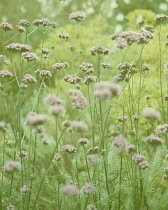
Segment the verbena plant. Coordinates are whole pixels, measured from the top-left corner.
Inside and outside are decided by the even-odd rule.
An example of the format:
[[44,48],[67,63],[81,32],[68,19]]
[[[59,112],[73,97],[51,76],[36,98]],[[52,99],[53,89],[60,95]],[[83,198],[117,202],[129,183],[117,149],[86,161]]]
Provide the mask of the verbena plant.
[[[85,15],[79,11],[70,14],[69,19],[75,22],[61,27],[47,19],[36,19],[31,23],[27,20],[20,20],[18,30],[21,34],[21,40],[17,41],[17,34],[12,36],[10,40],[6,40],[6,33],[13,30],[13,26],[7,23],[0,23],[1,30],[4,30],[4,35],[1,39],[3,46],[3,52],[0,56],[1,66],[0,74],[1,112],[0,130],[1,134],[0,151],[0,164],[1,168],[0,175],[1,184],[0,191],[0,209],[110,209],[166,209],[168,205],[167,197],[168,193],[166,186],[168,175],[167,161],[168,157],[167,150],[168,142],[167,138],[168,126],[168,97],[166,53],[168,44],[166,32],[167,25],[161,25],[168,20],[167,15],[156,15],[154,20],[155,28],[151,25],[145,25],[145,18],[138,20],[138,26],[135,32],[128,31],[117,34],[108,34],[108,25],[104,25],[99,17],[85,24]],[[41,46],[35,50],[31,44],[31,40],[37,31],[41,32]]]

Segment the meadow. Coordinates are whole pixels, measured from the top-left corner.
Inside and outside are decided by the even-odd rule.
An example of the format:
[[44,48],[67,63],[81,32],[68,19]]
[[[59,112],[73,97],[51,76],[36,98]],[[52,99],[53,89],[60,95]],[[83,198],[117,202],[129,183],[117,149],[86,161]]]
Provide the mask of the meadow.
[[[158,5],[154,4],[136,8],[133,1],[125,3],[126,9],[122,14],[123,6],[120,1],[110,5],[114,15],[110,17],[108,13],[98,14],[98,5],[89,3],[89,11],[76,0],[72,6],[65,1],[61,1],[52,9],[51,5],[38,11],[37,16],[35,10],[38,4],[32,7],[32,17],[25,12],[24,18],[19,18],[17,14],[8,18],[12,22],[4,21],[0,23],[0,165],[0,210],[103,210],[153,210],[168,209],[168,191],[167,187],[168,177],[168,37],[168,21],[167,10],[156,14]],[[58,19],[53,18],[52,14],[58,12]],[[104,3],[104,8],[108,8],[109,0]],[[50,13],[45,15],[45,10]]]

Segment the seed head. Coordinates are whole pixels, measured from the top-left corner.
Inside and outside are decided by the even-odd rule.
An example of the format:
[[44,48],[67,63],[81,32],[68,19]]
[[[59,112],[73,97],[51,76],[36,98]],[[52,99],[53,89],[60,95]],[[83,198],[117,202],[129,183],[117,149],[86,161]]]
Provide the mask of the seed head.
[[161,118],[161,114],[159,112],[152,108],[144,108],[142,111],[142,116],[146,117],[148,119],[160,119]]
[[84,194],[92,194],[96,192],[96,187],[91,183],[85,183],[83,187],[81,188],[81,192]]
[[28,186],[24,185],[23,186],[23,187],[19,189],[21,193],[21,194],[25,194],[26,192],[30,190],[31,189],[26,187]]
[[149,167],[150,166],[148,162],[144,161],[143,161],[139,163],[139,166],[143,169],[145,169]]
[[90,141],[86,138],[81,138],[77,141],[79,141],[79,143],[83,145],[88,143]]
[[69,63],[65,62],[63,63],[56,63],[52,65],[53,70],[58,70],[63,69],[69,67]]
[[40,26],[41,25],[45,27],[46,26],[51,22],[46,18],[41,18],[43,19],[36,19],[31,23],[34,24],[36,26]]
[[159,125],[157,126],[155,131],[158,133],[164,133],[168,132],[168,124],[163,124],[165,125]]
[[100,160],[98,156],[99,155],[93,154],[89,155],[87,155],[88,162],[92,165],[94,165]]
[[106,68],[109,68],[110,66],[110,64],[106,62],[102,63],[101,64],[104,69]]
[[9,78],[13,77],[13,75],[10,71],[6,70],[0,70],[0,77],[2,78],[6,78],[4,77]]
[[88,130],[88,126],[85,122],[81,121],[72,121],[71,124],[72,128],[76,131],[79,131],[84,132]]
[[23,82],[28,83],[33,83],[37,82],[36,78],[30,74],[26,74],[26,76],[25,74],[22,80]]
[[69,153],[76,153],[77,149],[74,145],[70,144],[66,144],[68,145],[64,145],[62,148],[62,151],[65,151]]
[[3,22],[1,23],[0,24],[0,28],[4,29],[5,31],[9,31],[13,29],[13,28],[12,24],[6,23],[7,22]]
[[50,110],[51,114],[52,114],[56,116],[62,114],[65,110],[65,108],[63,106],[59,105],[54,105],[56,106],[52,106]]
[[119,95],[121,89],[120,85],[119,85],[116,83],[112,81],[104,81],[97,83],[95,87],[96,91],[95,89],[95,96],[100,100],[105,100],[111,98],[111,97]]
[[9,205],[7,208],[7,210],[15,210],[15,206],[13,205]]
[[129,154],[136,151],[136,146],[132,144],[128,146],[127,149],[127,154]]
[[78,67],[87,74],[95,72],[94,71],[93,64],[85,62],[84,62]]
[[46,115],[38,114],[34,112],[29,112],[27,116],[26,117],[25,124],[27,125],[31,124],[30,125],[36,126],[40,125],[44,123],[48,120],[48,117]]
[[6,123],[2,121],[0,121],[0,132],[4,132],[2,133],[7,132]]
[[34,53],[24,52],[23,51],[22,55],[25,60],[29,61],[33,61],[38,59],[36,55]]
[[137,154],[133,156],[132,159],[135,163],[139,163],[143,161],[145,158],[144,156]]
[[84,13],[80,12],[81,11],[77,11],[69,14],[69,18],[70,20],[74,20],[78,22],[81,21],[85,20],[85,16]]
[[74,90],[70,90],[70,99],[72,103],[73,109],[82,109],[86,108],[87,104],[86,98],[83,96],[82,92],[78,91],[80,90],[72,89]]
[[30,24],[30,22],[29,21],[25,19],[21,19],[20,21],[19,19],[19,24],[23,26],[29,26]]
[[152,145],[160,145],[164,143],[164,140],[158,137],[159,136],[154,136],[153,135],[146,137],[146,142]]
[[48,77],[52,77],[52,73],[51,72],[47,70],[42,70],[38,69],[34,72],[36,75],[40,75],[39,76],[47,78]]
[[116,137],[115,137],[113,142],[112,143],[113,147],[118,150],[120,150],[124,148],[125,148],[127,143],[126,142],[126,138],[121,135],[120,135]]
[[8,173],[12,173],[18,171],[22,170],[21,169],[21,164],[19,162],[15,161],[9,161],[5,163],[4,167],[4,171]]
[[17,25],[16,26],[16,27],[20,33],[25,32],[26,31],[24,27]]
[[62,39],[67,40],[70,38],[70,35],[65,33],[60,33],[59,32],[58,37]]
[[168,16],[163,14],[158,14],[155,16],[155,20],[159,21],[160,22],[164,21],[168,19]]
[[75,196],[79,194],[80,192],[81,191],[77,188],[78,187],[73,184],[69,184],[64,186],[63,185],[62,192],[64,194],[70,196]]
[[60,106],[58,105],[63,106],[65,105],[65,101],[58,97],[53,94],[49,95],[48,96],[46,99],[46,103],[51,106],[56,106],[54,105]]
[[54,155],[54,157],[53,161],[56,160],[56,161],[60,161],[62,157],[63,156],[59,153],[58,153]]
[[17,43],[12,43],[8,45],[4,48],[8,50],[9,50],[9,51],[14,53],[15,52],[26,52],[31,50],[31,47],[29,45]]
[[107,55],[109,53],[109,49],[106,48],[101,46],[96,46],[94,47],[93,47],[89,50],[92,56],[93,55],[100,54]]
[[97,81],[97,77],[93,76],[85,76],[84,79],[84,84],[89,85],[91,83],[93,83]]
[[168,95],[167,93],[164,97],[164,100],[167,101],[168,101]]
[[79,77],[75,75],[70,75],[63,77],[64,81],[69,82],[71,84],[76,84],[80,82],[82,78]]

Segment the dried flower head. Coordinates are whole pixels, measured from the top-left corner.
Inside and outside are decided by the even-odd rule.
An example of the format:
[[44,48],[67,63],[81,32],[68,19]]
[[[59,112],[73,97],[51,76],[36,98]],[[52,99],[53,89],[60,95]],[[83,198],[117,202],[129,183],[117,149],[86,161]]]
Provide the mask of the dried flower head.
[[80,138],[78,141],[79,143],[83,145],[89,143],[89,140],[86,138]]
[[152,145],[160,145],[164,143],[164,140],[158,137],[159,136],[154,136],[153,135],[146,137],[146,142]]
[[98,155],[94,154],[90,154],[92,155],[87,155],[87,157],[89,164],[94,165],[98,163],[100,159],[99,159]]
[[139,163],[143,161],[145,158],[144,156],[137,154],[133,156],[132,159],[135,163]]
[[87,74],[95,72],[94,71],[93,64],[85,62],[84,62],[78,67]]
[[25,74],[22,80],[23,82],[28,83],[33,83],[37,82],[36,78],[30,74],[26,74],[26,76]]
[[24,27],[17,25],[16,26],[17,30],[21,33],[26,31]]
[[63,77],[63,80],[70,83],[71,84],[76,84],[80,82],[82,78],[79,77],[75,75],[70,75]]
[[28,87],[28,85],[24,83],[22,83],[18,86],[20,86],[20,88],[24,89]]
[[102,63],[101,64],[104,69],[106,68],[109,68],[110,66],[110,64],[106,62]]
[[62,126],[66,127],[70,127],[71,125],[71,121],[67,120],[66,120],[62,122]]
[[49,54],[50,50],[46,48],[42,48],[42,53],[45,54]]
[[161,114],[156,110],[152,108],[144,108],[142,111],[142,116],[146,117],[148,119],[160,119],[161,118]]
[[85,183],[83,187],[81,188],[81,192],[84,194],[92,194],[96,192],[96,187],[91,183]]
[[28,153],[26,151],[22,151],[18,153],[18,156],[22,158],[24,160],[26,160],[28,157]]
[[115,41],[117,48],[121,49],[125,49],[128,45],[126,39],[118,37],[118,38],[115,39]]
[[89,153],[94,154],[99,152],[100,150],[99,146],[95,146],[95,147],[90,148],[86,151]]
[[54,105],[56,106],[52,106],[50,109],[51,114],[52,114],[56,116],[62,114],[65,110],[65,108],[63,106],[59,105]]
[[57,160],[55,161],[60,161],[62,157],[63,156],[59,153],[55,154],[54,157],[53,161]]
[[128,116],[121,116],[116,118],[119,120],[117,121],[121,122],[126,121],[128,118]]
[[84,13],[83,13],[79,11],[75,11],[77,12],[73,12],[69,14],[69,18],[70,20],[81,21],[85,20],[85,17]]
[[45,27],[46,26],[51,23],[50,22],[47,18],[43,18],[41,19],[36,19],[31,23],[34,24],[36,26],[40,26],[41,25]]
[[15,210],[15,206],[13,205],[9,205],[7,208],[7,210]]
[[120,85],[112,81],[104,81],[97,83],[95,87],[96,91],[95,89],[95,96],[100,100],[105,100],[111,98],[111,97],[119,95],[121,89]]
[[30,188],[29,188],[25,185],[23,185],[23,187],[19,189],[21,193],[21,194],[25,194],[26,192],[30,190]]
[[127,141],[126,143],[126,138],[121,135],[120,135],[116,137],[115,136],[113,143],[112,141],[112,145],[115,149],[120,150],[126,147]]
[[19,24],[23,26],[29,26],[30,24],[30,22],[29,21],[25,19],[21,19],[20,21],[19,19]]
[[34,53],[24,52],[23,51],[22,55],[25,60],[29,61],[33,61],[38,59],[36,55]]
[[84,84],[89,85],[91,83],[93,83],[97,81],[97,77],[93,76],[85,76],[84,79]]
[[9,31],[13,29],[13,28],[12,24],[6,23],[7,22],[3,22],[1,23],[0,24],[0,28],[4,29],[5,31]]
[[58,105],[63,106],[65,105],[65,101],[58,97],[53,94],[49,95],[48,95],[46,99],[46,103],[51,106],[56,106],[54,105],[60,106]]
[[70,90],[70,99],[72,103],[73,109],[82,109],[86,108],[87,104],[86,98],[83,96],[82,92],[78,91],[80,90],[72,89],[74,90]]
[[155,20],[160,21],[164,21],[168,19],[168,16],[163,14],[158,14],[155,16]]
[[96,206],[91,204],[87,205],[87,210],[97,210]]
[[150,166],[148,162],[144,161],[143,161],[139,163],[139,166],[143,169],[145,169],[149,167]]
[[39,125],[34,128],[34,132],[39,134],[43,136],[44,132],[45,134],[45,129],[43,125]]
[[27,116],[26,117],[25,121],[26,125],[30,125],[28,124],[35,126],[41,125],[42,124],[46,122],[47,120],[48,122],[48,117],[46,115],[38,114],[34,112],[29,112]]
[[168,95],[167,93],[164,97],[164,100],[167,101],[168,101]]
[[144,71],[148,71],[149,69],[149,65],[143,64],[141,70]]
[[9,78],[13,77],[13,75],[10,71],[6,70],[0,70],[0,77],[5,78],[5,77]]
[[71,122],[71,126],[75,131],[79,131],[84,132],[88,130],[88,126],[85,122],[81,121],[73,121]]
[[0,121],[0,132],[7,132],[6,123],[2,121]]
[[135,152],[136,152],[136,146],[132,144],[128,146],[127,149],[127,154],[129,154]]
[[21,169],[21,164],[19,162],[15,161],[9,161],[5,163],[4,167],[4,171],[8,173],[12,173],[18,171],[22,170]]
[[63,146],[62,147],[62,151],[65,151],[69,153],[76,153],[77,149],[74,145],[70,144],[68,144]]
[[59,24],[55,22],[51,21],[53,22],[49,22],[48,25],[49,26],[51,26],[53,28],[57,28]]
[[135,115],[133,115],[132,118],[133,121],[138,121],[139,120],[139,116]]
[[15,52],[24,52],[32,50],[31,49],[31,47],[29,45],[17,43],[12,43],[8,45],[4,48],[8,50],[9,50],[9,51],[14,53]]
[[6,60],[6,56],[4,55],[0,55],[0,62],[2,62],[5,58]]
[[59,32],[58,37],[62,39],[67,40],[70,38],[70,35],[66,33],[60,33]]
[[155,131],[158,133],[164,133],[168,132],[168,124],[163,124],[165,125],[159,125],[157,126]]
[[106,48],[101,46],[96,46],[94,47],[93,47],[89,50],[92,56],[93,55],[100,54],[107,55],[109,53],[109,49]]
[[69,67],[69,63],[65,62],[63,63],[56,63],[52,65],[53,70],[57,70],[58,68],[58,70],[63,69]]
[[47,78],[48,77],[52,77],[52,73],[51,72],[47,70],[42,70],[38,69],[34,72],[36,75],[40,75],[39,76]]
[[69,184],[64,186],[63,185],[62,192],[64,194],[70,196],[74,196],[79,194],[80,192],[81,191],[77,188],[78,187],[73,184]]
[[154,33],[154,27],[150,25],[145,25],[144,28],[145,26],[145,30],[150,31],[152,33]]

